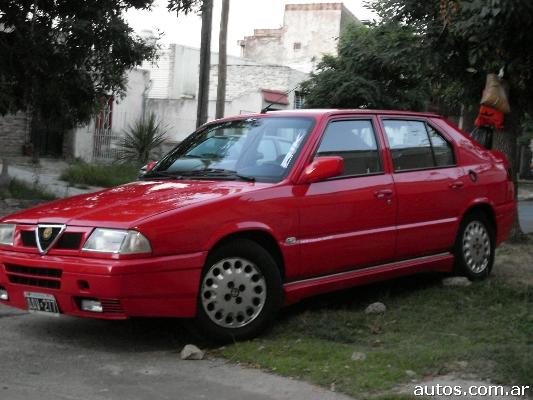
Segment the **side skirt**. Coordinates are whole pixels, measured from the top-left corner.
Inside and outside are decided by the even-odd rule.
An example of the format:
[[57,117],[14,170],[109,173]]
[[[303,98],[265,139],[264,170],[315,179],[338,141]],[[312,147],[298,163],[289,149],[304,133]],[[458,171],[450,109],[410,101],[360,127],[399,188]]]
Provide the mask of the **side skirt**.
[[348,271],[340,273],[297,281],[284,284],[285,301],[285,305],[293,304],[305,298],[323,293],[346,289],[352,287],[403,276],[426,272],[451,272],[453,268],[454,256],[450,253],[444,253],[435,255],[418,258],[361,269]]

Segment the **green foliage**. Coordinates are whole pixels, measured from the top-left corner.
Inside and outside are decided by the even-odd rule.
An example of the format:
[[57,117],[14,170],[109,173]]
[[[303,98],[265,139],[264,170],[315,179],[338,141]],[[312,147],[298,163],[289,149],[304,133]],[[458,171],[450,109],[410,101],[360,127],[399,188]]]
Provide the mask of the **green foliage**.
[[203,0],[169,0],[167,7],[169,11],[175,12],[178,16],[181,12],[186,15],[192,12],[200,12],[202,8],[203,4]]
[[139,173],[138,165],[121,164],[99,165],[79,162],[72,165],[61,174],[61,179],[68,182],[73,185],[87,185],[103,187],[111,187],[135,181]]
[[522,145],[528,146],[530,145],[532,140],[533,140],[533,118],[528,114],[526,114],[523,121],[522,126],[522,133],[518,139],[519,144]]
[[375,9],[384,21],[402,23],[411,26],[419,34],[428,50],[432,53],[435,66],[445,74],[451,77],[465,87],[465,100],[474,102],[478,100],[487,73],[496,72],[505,67],[505,79],[509,86],[513,113],[511,117],[519,120],[523,118],[525,112],[533,108],[533,99],[528,90],[533,84],[533,60],[530,56],[533,52],[533,3],[529,0],[487,0],[431,0],[427,1],[411,0],[371,0],[368,5]]
[[26,200],[53,200],[57,199],[57,197],[47,192],[39,186],[35,185],[29,185],[16,179],[12,179],[9,186],[10,197],[15,199]]
[[[478,378],[498,383],[524,385],[530,384],[533,356],[530,350],[533,325],[533,292],[531,285],[533,274],[528,266],[533,256],[532,246],[524,245],[516,246],[506,245],[499,249],[495,270],[497,276],[466,288],[443,288],[439,277],[418,276],[323,296],[287,310],[276,324],[272,332],[258,339],[227,346],[221,350],[222,355],[237,363],[246,363],[284,375],[307,380],[328,387],[334,382],[337,390],[363,399],[390,398],[381,396],[410,381],[407,370],[415,371],[417,379],[423,382],[436,376],[450,373],[460,375],[474,373]],[[363,308],[375,301],[382,301],[387,304],[387,312],[382,315],[366,315]],[[353,352],[361,352],[367,355],[366,360],[354,361],[350,358]]]
[[143,165],[150,161],[154,151],[165,141],[166,130],[161,126],[161,122],[157,121],[155,114],[150,114],[146,121],[142,118],[137,121],[125,131],[125,136],[121,144],[120,160]]
[[149,8],[154,0],[36,0],[3,0],[0,5],[0,114],[22,110],[30,110],[38,121],[62,119],[67,127],[89,120],[93,115],[101,99],[111,93],[120,96],[125,92],[127,82],[125,73],[146,59],[153,58],[156,47],[136,36],[124,18],[124,13],[131,8],[142,9]]
[[411,28],[394,23],[370,26],[351,25],[344,33],[340,42],[339,57],[325,56],[316,71],[304,85],[303,89],[307,93],[306,104],[309,107],[369,108],[423,109],[425,101],[429,100],[430,87],[424,79],[425,73],[424,66],[421,62],[420,40],[413,32]]

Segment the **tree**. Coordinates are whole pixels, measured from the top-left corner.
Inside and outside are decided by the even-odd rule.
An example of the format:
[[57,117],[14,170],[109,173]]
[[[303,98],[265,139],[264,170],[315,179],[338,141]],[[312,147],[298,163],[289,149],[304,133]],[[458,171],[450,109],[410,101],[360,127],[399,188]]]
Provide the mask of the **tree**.
[[230,4],[230,0],[223,0],[221,18],[219,40],[219,53],[218,76],[216,111],[216,118],[223,118],[225,113],[226,88],[227,80],[227,39],[228,27]]
[[[61,121],[65,130],[87,121],[94,115],[103,97],[113,94],[120,96],[125,92],[127,81],[126,72],[155,54],[155,47],[135,35],[124,19],[124,12],[132,8],[145,9],[150,7],[153,0],[5,0],[0,3],[0,115],[24,110],[32,116],[32,131],[38,131],[39,126],[52,122]],[[34,137],[38,145],[38,135]]]
[[198,127],[204,124],[208,118],[209,94],[209,88],[211,49],[212,16],[213,8],[213,0],[169,0],[168,7],[169,10],[175,12],[179,15],[180,13],[187,14],[191,12],[196,12],[200,11],[202,16],[202,29],[201,38],[200,61],[199,88],[198,95],[198,102],[196,127]]
[[[533,97],[530,93],[530,89],[533,85],[533,60],[530,56],[533,52],[533,3],[529,0],[471,0],[467,1],[453,0],[373,0],[370,4],[385,21],[405,24],[411,26],[423,41],[425,46],[434,56],[435,65],[448,76],[460,83],[465,89],[464,100],[477,107],[486,74],[503,71],[510,98],[512,111],[506,118],[506,129],[495,134],[495,145],[507,155],[514,171],[518,170],[517,138],[521,135],[522,124],[527,114],[533,110]],[[517,219],[512,238],[518,240],[523,236]]]
[[429,84],[424,77],[428,74],[421,62],[421,44],[411,28],[394,23],[370,26],[352,25],[343,34],[339,42],[339,56],[325,56],[318,66],[317,71],[311,75],[311,79],[303,84],[303,89],[306,94],[306,107],[365,108],[423,109],[430,96]]

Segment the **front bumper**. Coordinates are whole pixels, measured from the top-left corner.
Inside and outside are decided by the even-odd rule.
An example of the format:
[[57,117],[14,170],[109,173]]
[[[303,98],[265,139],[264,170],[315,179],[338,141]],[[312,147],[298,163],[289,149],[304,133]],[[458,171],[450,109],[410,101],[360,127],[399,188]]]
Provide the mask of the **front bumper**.
[[[194,317],[196,312],[196,301],[202,268],[206,254],[202,253],[141,259],[112,260],[62,256],[46,256],[6,251],[1,250],[0,255],[0,284],[8,293],[9,299],[0,303],[21,309],[27,309],[24,292],[34,292],[53,295],[56,299],[61,313],[74,316],[108,319],[125,319],[129,317]],[[80,310],[81,298],[100,300],[104,307],[102,314]]]

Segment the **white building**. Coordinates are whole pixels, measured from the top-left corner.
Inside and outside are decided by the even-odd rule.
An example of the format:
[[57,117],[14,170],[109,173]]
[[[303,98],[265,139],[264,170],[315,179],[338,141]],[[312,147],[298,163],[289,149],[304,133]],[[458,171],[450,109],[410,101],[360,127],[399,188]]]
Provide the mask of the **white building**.
[[286,65],[292,68],[306,72],[311,72],[324,55],[338,55],[338,40],[347,25],[362,23],[341,3],[316,3],[314,4],[289,4],[285,6],[283,26],[278,29],[256,29],[253,36],[246,37],[239,43],[241,47],[241,57],[263,63]]
[[[242,49],[242,57],[228,56],[226,102],[225,115],[256,113],[272,103],[272,109],[283,109],[300,108],[304,102],[298,88],[300,84],[309,77],[309,73],[324,55],[338,53],[338,40],[343,29],[350,23],[361,23],[342,3],[321,3],[317,4],[286,4],[283,25],[280,29],[256,29],[253,35],[239,42]],[[163,50],[155,64],[145,62],[141,68],[130,72],[126,98],[110,102],[99,117],[88,126],[76,130],[71,140],[74,156],[89,161],[101,159],[113,159],[119,148],[118,144],[125,128],[147,113],[154,113],[167,129],[168,144],[172,145],[181,141],[195,130],[196,122],[200,53],[199,49],[173,44]],[[208,118],[214,120],[218,75],[218,54],[211,54],[211,67]]]
[[146,70],[138,68],[129,72],[128,77],[127,91],[124,98],[110,98],[99,115],[87,125],[78,128],[71,132],[68,139],[68,144],[70,156],[86,161],[111,160],[115,159],[120,148],[119,144],[124,134],[124,130],[137,121],[145,112],[147,94],[150,87],[150,73]]
[[[174,44],[162,52],[157,64],[153,65],[146,63],[143,67],[150,70],[152,85],[148,95],[146,111],[154,113],[169,130],[169,141],[178,143],[195,130],[196,118],[200,53],[199,49]],[[256,113],[271,103],[276,103],[273,107],[277,109],[295,108],[296,97],[295,90],[303,80],[309,78],[307,74],[282,65],[268,65],[236,57],[228,56],[225,115]],[[210,81],[208,120],[214,120],[218,77],[218,54],[213,52]]]

